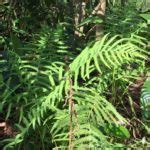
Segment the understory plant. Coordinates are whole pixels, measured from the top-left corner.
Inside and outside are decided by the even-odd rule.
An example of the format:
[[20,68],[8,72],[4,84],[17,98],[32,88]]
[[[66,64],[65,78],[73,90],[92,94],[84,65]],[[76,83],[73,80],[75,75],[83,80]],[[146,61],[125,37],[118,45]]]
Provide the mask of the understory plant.
[[[52,0],[30,1],[25,1],[15,1],[7,2],[0,6],[3,15],[1,27],[3,31],[0,37],[2,46],[0,46],[0,126],[2,121],[6,124],[4,134],[0,127],[0,148],[7,149],[37,149],[41,150],[54,149],[82,149],[133,148],[139,147],[144,148],[150,146],[148,135],[150,133],[149,126],[146,119],[149,114],[149,103],[147,99],[149,96],[149,80],[148,76],[149,47],[148,24],[139,15],[134,2],[127,2],[120,0],[107,0],[106,12],[102,18],[93,13],[94,8],[101,1],[95,0],[87,2],[83,18],[78,17],[79,13],[77,7],[82,2],[74,3],[71,1],[62,0],[50,1]],[[98,24],[101,29],[101,37],[97,38],[94,30]],[[73,17],[78,20],[79,25],[74,22]],[[145,83],[141,91],[141,86],[145,81]]]
[[[2,116],[15,122],[14,128],[17,133],[14,138],[10,138],[2,140],[1,143],[5,144],[4,149],[11,148],[15,148],[20,149],[24,148],[29,149],[38,149],[59,148],[64,149],[69,147],[70,149],[75,148],[84,149],[89,148],[120,147],[126,139],[130,139],[130,134],[127,127],[129,123],[126,117],[122,116],[112,104],[116,104],[117,94],[122,94],[125,90],[126,86],[136,78],[140,72],[144,71],[144,62],[147,58],[148,54],[145,48],[144,38],[134,35],[129,38],[121,38],[118,36],[111,37],[111,35],[107,34],[99,41],[90,42],[81,53],[72,55],[68,53],[66,44],[64,40],[68,36],[64,34],[64,29],[58,26],[57,30],[46,30],[46,32],[39,33],[36,40],[31,43],[21,44],[18,38],[13,34],[11,38],[13,51],[8,51],[1,62],[5,66],[9,67],[9,74],[5,69],[7,68],[0,69],[3,73],[1,79],[1,88],[3,92],[1,95],[2,104],[0,109],[8,112]],[[19,50],[19,54],[14,50]],[[35,144],[37,141],[38,145]]]

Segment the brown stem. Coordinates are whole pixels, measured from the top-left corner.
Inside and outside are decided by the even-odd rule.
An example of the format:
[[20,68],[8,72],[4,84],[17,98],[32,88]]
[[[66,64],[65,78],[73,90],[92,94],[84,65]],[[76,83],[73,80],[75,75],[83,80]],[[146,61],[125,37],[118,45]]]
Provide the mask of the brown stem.
[[73,94],[72,80],[73,79],[69,78],[70,85],[69,94],[69,102],[68,100],[69,104],[70,112],[70,116],[69,131],[69,150],[73,150],[73,142],[72,144],[73,136],[73,117],[74,109]]

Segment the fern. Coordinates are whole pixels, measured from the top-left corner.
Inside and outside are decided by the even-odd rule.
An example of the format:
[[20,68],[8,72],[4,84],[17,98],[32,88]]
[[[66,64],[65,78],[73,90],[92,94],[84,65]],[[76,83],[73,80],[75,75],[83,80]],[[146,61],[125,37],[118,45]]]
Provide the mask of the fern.
[[143,119],[147,120],[148,121],[150,117],[150,78],[148,77],[143,86],[141,96],[141,105],[143,113]]
[[[26,2],[22,1],[10,1],[0,4],[2,20],[0,24],[3,30],[0,39],[2,39],[0,50],[0,121],[6,122],[5,129],[1,124],[0,131],[0,147],[4,149],[97,149],[112,149],[125,147],[123,143],[128,144],[134,141],[136,142],[132,147],[136,146],[140,144],[148,146],[147,138],[144,130],[149,132],[149,128],[140,119],[136,114],[138,111],[134,110],[133,102],[129,92],[130,88],[128,85],[138,79],[140,75],[147,72],[147,60],[149,56],[147,51],[148,47],[147,36],[148,27],[142,18],[140,19],[139,13],[136,9],[135,2],[131,2],[127,3],[121,0],[107,0],[107,6],[105,14],[105,18],[102,22],[99,17],[95,16],[91,17],[96,8],[101,4],[96,0],[85,3],[75,1],[59,0],[54,1],[50,0],[42,1],[27,0]],[[143,87],[141,95],[141,103],[143,119],[149,122],[149,77]],[[111,33],[103,36],[100,41],[90,41],[95,37],[94,35],[99,23],[104,24],[103,33]],[[76,27],[81,27],[83,32],[82,37],[76,34]],[[134,139],[137,134],[139,138],[145,136],[140,142]],[[8,131],[10,127],[11,137],[1,137],[1,135],[10,135]],[[138,36],[144,34],[145,38]],[[138,128],[139,122],[142,127]],[[100,13],[96,11],[95,15]],[[138,122],[137,127],[134,124]]]
[[[147,58],[147,53],[141,47],[145,46],[140,40],[131,38],[117,40],[117,36],[109,38],[109,35],[105,35],[101,41],[89,44],[73,61],[69,60],[70,64],[68,70],[65,69],[66,65],[62,59],[62,57],[58,50],[60,48],[56,47],[56,51],[48,51],[49,48],[53,50],[53,46],[47,44],[50,35],[44,34],[47,37],[42,37],[38,43],[38,49],[33,44],[33,48],[31,51],[35,49],[35,55],[30,58],[30,50],[27,56],[29,57],[20,57],[19,62],[19,70],[24,83],[21,84],[29,83],[26,86],[27,90],[21,96],[17,95],[20,100],[23,98],[26,104],[24,107],[28,107],[30,109],[22,108],[19,110],[24,112],[20,116],[19,122],[25,127],[18,125],[20,132],[15,139],[10,139],[9,143],[5,148],[21,143],[26,136],[27,132],[31,129],[31,125],[35,129],[43,125],[47,128],[48,127],[53,143],[62,147],[67,147],[69,140],[68,134],[70,132],[68,128],[69,120],[70,116],[68,106],[63,107],[64,100],[69,98],[68,90],[70,89],[70,83],[68,79],[72,79],[73,83],[72,87],[74,92],[73,99],[75,104],[75,108],[77,116],[73,116],[74,137],[73,142],[75,147],[86,147],[91,144],[90,148],[94,147],[101,148],[105,145],[110,145],[109,139],[100,128],[106,124],[114,124],[118,126],[120,121],[121,122],[127,123],[126,119],[122,117],[108,100],[102,93],[106,92],[107,87],[102,87],[107,81],[112,73],[112,69],[118,71],[123,65],[142,62],[142,60]],[[92,84],[87,84],[88,82],[95,83],[96,87],[101,87],[104,91],[99,92]],[[60,58],[60,62],[56,62],[51,55],[52,53]],[[91,73],[98,73],[98,76],[95,76],[95,80],[91,81]],[[32,97],[32,101],[28,102],[30,97]],[[79,78],[84,81],[79,82]],[[27,94],[28,90],[32,93]],[[135,46],[139,43],[139,47]]]

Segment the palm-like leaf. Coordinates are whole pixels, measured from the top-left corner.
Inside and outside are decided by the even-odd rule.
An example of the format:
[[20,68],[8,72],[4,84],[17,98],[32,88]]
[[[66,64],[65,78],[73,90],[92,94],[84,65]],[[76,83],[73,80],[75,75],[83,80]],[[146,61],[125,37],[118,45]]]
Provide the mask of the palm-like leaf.
[[[105,35],[101,41],[98,41],[86,47],[69,66],[69,70],[65,72],[64,65],[66,64],[62,61],[56,62],[55,59],[51,62],[48,61],[52,53],[57,54],[60,58],[61,56],[59,53],[51,51],[46,56],[43,48],[47,49],[45,45],[46,42],[38,42],[43,45],[38,47],[39,49],[35,51],[37,58],[30,60],[27,58],[20,59],[20,72],[25,79],[24,81],[28,82],[28,90],[32,91],[31,94],[35,101],[32,102],[32,107],[30,107],[28,115],[28,119],[24,119],[24,115],[23,114],[19,121],[26,125],[25,127],[17,137],[19,143],[31,126],[35,129],[36,128],[44,123],[50,128],[50,133],[52,136],[52,141],[60,143],[60,141],[64,141],[68,141],[68,132],[69,134],[68,126],[70,117],[68,107],[62,107],[62,102],[66,99],[65,96],[69,97],[68,92],[71,86],[69,80],[70,79],[74,81],[72,87],[74,91],[73,99],[75,104],[75,108],[77,113],[77,118],[75,117],[73,121],[75,133],[74,134],[74,144],[78,147],[87,146],[88,142],[97,147],[101,147],[104,140],[104,145],[108,143],[106,135],[99,128],[105,124],[105,123],[118,125],[120,121],[126,123],[126,120],[120,115],[109,101],[91,86],[89,86],[90,84],[79,83],[79,78],[81,78],[88,82],[93,72],[97,72],[101,75],[95,79],[100,78],[104,85],[106,81],[105,76],[109,77],[109,73],[113,70],[119,70],[118,67],[120,67],[124,64],[129,64],[135,62],[139,62],[146,58],[146,52],[142,49],[134,44],[135,43],[143,46],[144,44],[139,40],[131,38],[127,39],[123,39],[117,40],[117,36],[110,38],[109,39],[109,35]],[[28,101],[29,96],[24,93],[23,98]],[[67,143],[61,142],[61,146],[67,146]],[[11,141],[10,145],[14,145],[15,141]],[[50,116],[46,117],[46,115],[50,111]]]

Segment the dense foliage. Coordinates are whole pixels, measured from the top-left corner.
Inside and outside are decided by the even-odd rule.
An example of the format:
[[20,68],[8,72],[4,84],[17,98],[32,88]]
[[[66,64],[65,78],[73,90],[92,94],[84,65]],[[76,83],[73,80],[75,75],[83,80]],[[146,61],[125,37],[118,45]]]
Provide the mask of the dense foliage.
[[[71,150],[76,149],[94,149],[131,147],[135,148],[139,147],[144,148],[150,146],[150,141],[149,137],[150,131],[149,125],[150,117],[150,98],[149,61],[150,50],[149,39],[149,7],[150,3],[146,0],[139,1],[133,0],[124,1],[120,0],[85,0],[82,1],[78,0],[73,1],[69,0],[5,0],[0,2],[0,14],[1,18],[0,27],[0,37],[1,41],[0,50],[0,147],[4,149],[67,149]],[[106,1],[106,7],[100,8],[96,6]]]

